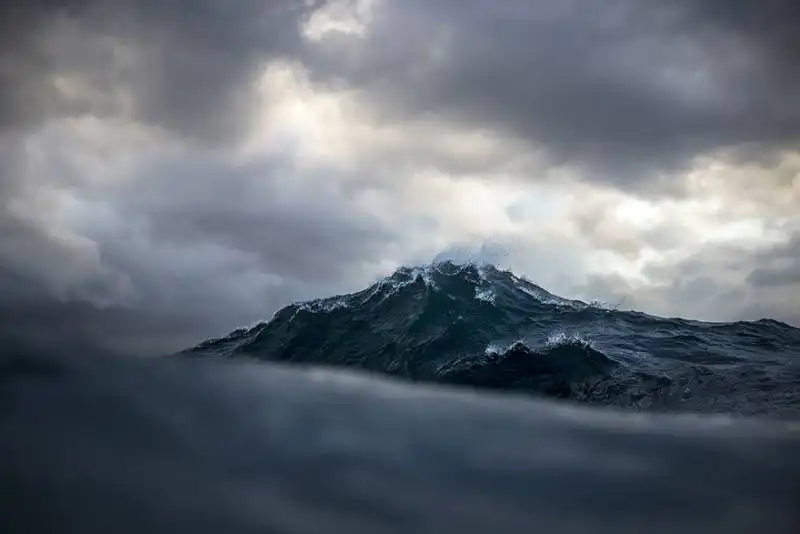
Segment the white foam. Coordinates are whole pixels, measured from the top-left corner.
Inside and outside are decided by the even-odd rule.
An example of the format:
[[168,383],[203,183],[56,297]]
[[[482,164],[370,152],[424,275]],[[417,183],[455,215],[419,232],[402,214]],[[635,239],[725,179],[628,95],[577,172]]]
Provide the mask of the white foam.
[[341,309],[349,308],[350,306],[345,297],[338,297],[331,299],[321,299],[303,302],[296,304],[295,316],[299,311],[306,311],[312,313],[329,313]]
[[476,287],[475,292],[475,299],[492,304],[495,304],[496,295],[495,291],[491,288],[486,287],[482,288],[480,287]]
[[495,343],[490,343],[486,348],[484,352],[486,356],[497,355],[501,355],[507,351],[507,347],[505,347]]
[[535,287],[526,287],[525,282],[534,285],[533,283],[526,280],[514,277],[514,284],[517,289],[526,294],[532,297],[542,304],[552,305],[564,307],[569,307],[579,311],[585,309],[590,306],[580,301],[567,299],[556,296],[540,288]]
[[495,342],[490,343],[486,348],[484,352],[486,356],[494,356],[498,355],[501,356],[507,354],[514,346],[522,345],[532,350],[528,342],[524,339],[518,339],[514,341],[506,344],[502,344]]
[[549,335],[545,343],[547,347],[554,347],[572,344],[577,344],[590,345],[592,340],[578,333],[573,333],[568,335],[562,331],[558,331]]

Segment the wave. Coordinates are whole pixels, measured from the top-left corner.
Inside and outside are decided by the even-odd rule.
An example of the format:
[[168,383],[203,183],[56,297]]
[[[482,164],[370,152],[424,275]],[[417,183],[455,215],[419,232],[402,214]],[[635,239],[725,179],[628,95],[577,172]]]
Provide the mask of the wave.
[[730,323],[707,323],[674,318],[664,318],[556,296],[529,280],[487,264],[459,264],[448,261],[413,267],[404,267],[356,293],[290,304],[268,320],[181,352],[185,356],[242,357],[304,365],[328,365],[358,368],[418,381],[520,392],[581,402],[652,410],[726,412],[796,416],[800,411],[800,330],[773,320]]
[[509,390],[531,391],[558,398],[584,399],[595,385],[619,365],[605,354],[593,348],[588,343],[578,340],[571,340],[559,343],[553,343],[541,349],[533,349],[520,340],[502,348],[492,344],[487,348],[483,357],[462,359],[441,367],[437,375],[437,380],[443,383]]
[[[0,425],[8,439],[0,440],[4,532],[69,533],[272,533],[531,532],[531,524],[544,532],[590,532],[597,533],[680,532],[795,533],[800,531],[797,484],[800,479],[800,435],[796,424],[719,416],[667,416],[592,409],[506,395],[466,392],[455,388],[429,387],[338,369],[302,369],[262,362],[129,358],[69,352],[55,356],[36,354],[37,361],[0,360]],[[586,347],[568,357],[574,365],[609,363]],[[524,342],[488,352],[532,356]],[[550,346],[556,351],[581,344],[569,341]]]

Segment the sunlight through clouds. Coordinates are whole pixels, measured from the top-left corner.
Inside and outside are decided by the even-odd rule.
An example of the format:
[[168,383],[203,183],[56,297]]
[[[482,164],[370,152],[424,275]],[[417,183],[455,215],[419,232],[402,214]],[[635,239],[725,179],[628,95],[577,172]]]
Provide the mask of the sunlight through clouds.
[[[718,14],[709,2],[641,5],[625,0],[584,8],[535,0],[510,2],[389,0],[251,2],[246,0],[218,3],[200,0],[187,12],[180,2],[142,0],[114,12],[90,1],[68,17],[25,4],[18,9],[30,32],[8,27],[0,74],[4,111],[0,113],[0,227],[6,237],[0,255],[12,278],[24,272],[35,294],[52,290],[54,301],[87,300],[102,306],[117,305],[188,324],[186,336],[255,321],[290,301],[356,289],[399,265],[425,262],[454,247],[479,250],[487,242],[507,250],[502,260],[516,272],[565,297],[624,299],[647,312],[710,319],[765,314],[797,323],[800,224],[800,154],[796,149],[795,76],[788,64],[781,20],[771,21],[772,33],[757,35],[735,8]],[[709,32],[697,32],[692,16],[709,24]],[[687,290],[700,283],[707,295]]]

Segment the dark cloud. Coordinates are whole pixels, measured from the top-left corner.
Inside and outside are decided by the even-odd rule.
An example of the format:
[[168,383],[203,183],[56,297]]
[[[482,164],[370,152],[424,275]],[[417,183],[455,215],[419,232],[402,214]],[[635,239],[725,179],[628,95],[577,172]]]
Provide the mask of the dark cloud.
[[[305,16],[325,1],[280,0],[276,1],[233,0],[228,2],[172,0],[130,0],[121,3],[102,0],[36,0],[29,2],[13,2],[5,8],[0,23],[0,106],[0,127],[22,126],[48,117],[86,113],[105,115],[127,114],[140,121],[158,125],[190,138],[221,143],[232,140],[247,117],[248,86],[264,60],[297,53],[302,45],[299,26]],[[75,96],[59,86],[59,76],[79,85]],[[91,99],[81,93],[89,89],[95,94]]]
[[[37,0],[6,3],[0,16],[0,309],[6,329],[34,334],[40,324],[53,340],[134,346],[149,334],[153,346],[167,347],[264,317],[289,300],[354,289],[417,222],[391,228],[363,208],[358,195],[381,179],[386,190],[392,169],[415,169],[421,159],[446,173],[466,175],[502,168],[507,150],[457,150],[424,138],[429,124],[494,131],[515,139],[505,147],[542,151],[552,164],[580,165],[584,178],[639,192],[670,184],[660,178],[706,152],[728,147],[741,160],[770,161],[777,149],[795,146],[800,137],[797,8],[793,2],[622,0],[583,3],[516,0],[494,3],[477,0],[387,0],[377,3],[368,32],[361,38],[332,33],[315,43],[302,36],[301,25],[325,0],[160,0]],[[240,165],[227,152],[252,126],[254,81],[267,61],[284,58],[301,62],[315,85],[359,89],[379,124],[412,125],[413,143],[388,141],[363,158],[371,167],[354,169],[346,177],[298,168],[288,157]],[[182,147],[169,157],[138,150],[130,174],[101,186],[89,185],[71,162],[79,149],[65,142],[53,148],[43,169],[26,137],[65,117],[88,117],[138,124],[153,136]],[[679,246],[682,227],[639,233],[589,208],[573,220],[586,242],[636,258],[645,245],[661,250]],[[662,294],[663,302],[702,314],[735,301],[722,278],[714,282],[722,297],[692,309],[699,288],[710,288],[711,268],[730,270],[709,254],[667,269],[657,279],[685,281]],[[751,287],[775,287],[795,281],[791,259],[764,256],[741,264]],[[77,203],[81,222],[67,228],[49,216],[55,194]]]
[[190,319],[183,315],[156,314],[122,308],[98,308],[90,303],[77,301],[65,302],[54,301],[51,297],[37,300],[26,299],[0,303],[0,337],[5,350],[13,346],[54,352],[91,351],[101,350],[109,353],[130,356],[157,356],[171,350],[189,346],[205,338],[209,332],[214,332],[213,325]]
[[345,277],[351,261],[373,255],[396,238],[392,232],[378,224],[370,214],[350,205],[351,199],[344,196],[336,181],[306,172],[301,179],[289,162],[271,161],[237,167],[207,159],[193,162],[182,160],[178,161],[156,161],[142,171],[142,181],[131,182],[117,193],[123,216],[146,218],[151,233],[166,242],[181,243],[213,242],[230,249],[253,254],[265,271],[288,279],[309,280],[335,276]]
[[[757,289],[786,287],[790,288],[796,293],[796,297],[800,300],[800,232],[796,232],[790,240],[775,247],[758,257],[760,266],[749,275],[747,280],[750,285]],[[797,315],[800,316],[800,310]]]
[[625,309],[646,310],[659,315],[723,321],[750,320],[770,318],[800,327],[800,311],[796,305],[800,291],[800,255],[796,254],[799,238],[761,252],[734,245],[709,245],[687,257],[650,265],[643,271],[650,281],[646,288],[637,287],[619,275],[611,274],[589,276],[585,283],[574,289],[578,293],[608,302],[622,302]]
[[[265,318],[288,302],[356,288],[373,261],[377,262],[398,237],[367,211],[359,210],[330,177],[294,172],[290,161],[268,159],[241,166],[203,151],[187,149],[161,156],[143,151],[130,179],[115,181],[96,191],[87,186],[83,191],[82,222],[68,229],[74,240],[57,236],[58,229],[37,219],[38,213],[3,213],[4,242],[0,252],[0,303],[31,311],[10,321],[18,332],[30,331],[40,317],[48,335],[73,343],[76,338],[127,350],[177,350],[202,339]],[[72,327],[87,322],[87,328]],[[46,310],[48,298],[53,310]]]
[[793,285],[800,288],[800,265],[792,265],[790,269],[779,269],[775,268],[765,269],[759,269],[753,272],[748,278],[748,282],[756,287],[762,286],[767,287]]
[[[324,1],[168,1],[40,0],[6,5],[0,18],[0,224],[4,236],[0,255],[0,300],[4,329],[24,339],[51,339],[53,344],[82,344],[138,352],[174,349],[245,322],[261,319],[294,298],[309,298],[358,273],[360,264],[376,254],[376,239],[388,242],[379,225],[347,209],[345,201],[330,194],[290,189],[293,171],[287,162],[278,166],[269,163],[242,170],[232,163],[218,161],[215,154],[238,139],[250,124],[253,82],[268,60],[296,55],[303,46],[299,24]],[[131,175],[99,188],[87,185],[71,166],[72,148],[62,140],[47,148],[45,168],[36,167],[26,136],[54,119],[85,116],[120,118],[166,132],[168,142],[180,138],[205,148],[181,153],[182,159],[161,158],[143,151]],[[60,228],[46,217],[51,197],[71,193],[85,203],[82,217],[88,221],[84,228]]]
[[680,4],[685,11],[682,22],[698,32],[716,29],[735,39],[743,41],[762,62],[761,66],[771,77],[797,81],[800,74],[800,66],[796,52],[800,46],[800,35],[797,31],[796,21],[800,18],[800,6],[792,0],[769,0],[756,4],[747,0],[711,0],[687,1]]
[[647,179],[650,184],[664,171],[686,166],[694,156],[720,148],[756,144],[759,153],[794,145],[800,138],[800,107],[794,25],[797,9],[793,2],[735,2],[729,12],[727,3],[712,1],[686,3],[613,1],[581,3],[452,1],[454,0],[387,2],[374,21],[368,44],[353,42],[359,53],[345,54],[346,45],[331,46],[326,60],[333,76],[349,72],[350,80],[370,91],[384,110],[397,116],[431,114],[510,131],[528,139],[533,147],[545,148],[554,163],[581,164],[590,177],[633,187]]
[[[665,170],[686,165],[696,155],[719,148],[745,145],[758,156],[800,141],[800,70],[795,52],[800,46],[793,23],[798,19],[796,3],[786,0],[763,2],[709,0],[672,2],[616,0],[583,4],[514,0],[495,4],[475,0],[379,1],[366,39],[332,37],[315,46],[304,41],[298,27],[313,10],[326,2],[236,0],[232,2],[131,0],[122,4],[93,0],[37,1],[10,5],[2,19],[0,86],[2,124],[17,123],[58,113],[131,113],[139,120],[160,125],[190,137],[218,143],[234,139],[248,116],[248,85],[265,59],[279,57],[302,58],[320,84],[349,83],[369,90],[385,112],[399,117],[427,114],[508,130],[545,149],[554,163],[582,164],[593,176],[630,187]],[[72,76],[97,92],[97,98],[66,97],[53,80],[58,76]]]

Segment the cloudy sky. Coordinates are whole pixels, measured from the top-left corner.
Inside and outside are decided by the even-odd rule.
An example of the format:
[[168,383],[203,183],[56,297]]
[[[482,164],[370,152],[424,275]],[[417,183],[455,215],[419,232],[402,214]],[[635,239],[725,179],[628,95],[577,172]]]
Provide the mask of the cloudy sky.
[[603,300],[652,313],[713,320],[771,317],[800,326],[800,77],[798,7],[794,0],[595,0],[589,1],[487,0],[18,0],[0,14],[0,315],[4,328],[50,339],[91,339],[133,352],[172,350],[268,316],[290,301],[358,289],[401,264],[419,264],[452,247],[503,249],[502,264],[563,296]]

